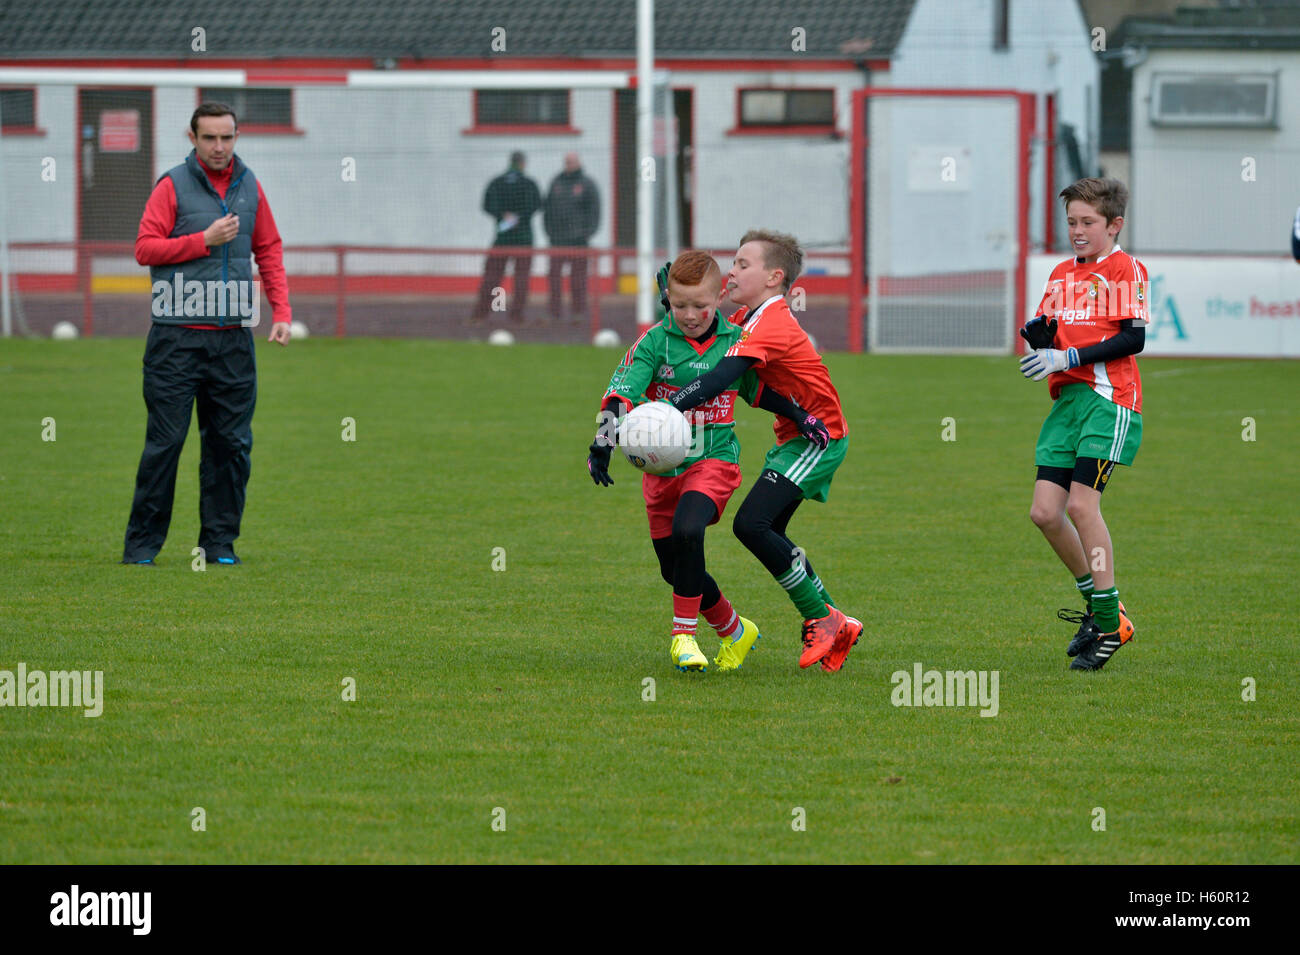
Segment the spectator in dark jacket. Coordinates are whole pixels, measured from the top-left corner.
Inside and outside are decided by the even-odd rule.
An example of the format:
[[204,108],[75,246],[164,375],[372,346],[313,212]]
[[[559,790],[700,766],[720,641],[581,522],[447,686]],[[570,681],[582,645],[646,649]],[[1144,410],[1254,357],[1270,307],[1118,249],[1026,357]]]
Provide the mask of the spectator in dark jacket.
[[1297,209],[1296,216],[1293,225],[1291,241],[1293,256],[1298,263],[1300,263],[1300,209]]
[[565,249],[585,249],[599,225],[600,201],[596,185],[582,170],[579,158],[575,152],[565,155],[564,170],[551,183],[544,207],[544,226],[551,246],[549,284],[550,297],[549,306],[552,319],[558,321],[562,316],[562,273],[568,264],[574,322],[581,322],[586,318],[588,257],[585,253],[564,251]]
[[493,250],[488,256],[481,286],[471,322],[481,323],[489,311],[495,290],[504,276],[507,262],[513,260],[513,295],[509,301],[508,312],[511,322],[522,324],[534,241],[531,224],[532,218],[541,206],[540,191],[535,181],[524,175],[525,155],[517,150],[510,155],[510,168],[489,183],[483,199],[483,210],[495,219],[496,229]]

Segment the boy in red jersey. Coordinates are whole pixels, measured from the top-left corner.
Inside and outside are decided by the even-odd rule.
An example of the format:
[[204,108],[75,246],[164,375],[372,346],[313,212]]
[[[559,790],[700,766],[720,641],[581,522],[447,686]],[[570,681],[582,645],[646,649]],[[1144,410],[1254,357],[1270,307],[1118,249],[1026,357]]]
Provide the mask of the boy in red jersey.
[[783,298],[802,269],[803,253],[794,237],[766,230],[750,230],[743,236],[725,285],[731,301],[744,307],[730,318],[743,331],[714,369],[672,395],[671,402],[683,412],[720,393],[726,385],[752,368],[765,386],[791,398],[801,410],[822,421],[830,435],[825,447],[809,439],[796,422],[779,417],[774,424],[777,443],[767,454],[765,467],[732,522],[735,534],[784,588],[804,620],[799,665],[806,668],[818,662],[829,672],[838,671],[863,630],[862,623],[838,610],[804,554],[785,534],[789,521],[804,498],[825,502],[832,477],[847,452],[848,428],[827,369]]
[[1141,384],[1135,356],[1142,350],[1149,317],[1146,299],[1148,278],[1145,266],[1118,246],[1129,190],[1117,179],[1085,178],[1061,191],[1074,255],[1054,268],[1034,318],[1020,332],[1033,349],[1020,360],[1023,375],[1036,381],[1048,377],[1053,406],[1041,430],[1036,449],[1037,476],[1030,515],[1072,575],[1086,603],[1085,612],[1060,611],[1061,618],[1081,624],[1067,650],[1074,670],[1099,670],[1136,630],[1125,614],[1115,584],[1111,536],[1100,512],[1100,500],[1115,464],[1131,465],[1142,439]]

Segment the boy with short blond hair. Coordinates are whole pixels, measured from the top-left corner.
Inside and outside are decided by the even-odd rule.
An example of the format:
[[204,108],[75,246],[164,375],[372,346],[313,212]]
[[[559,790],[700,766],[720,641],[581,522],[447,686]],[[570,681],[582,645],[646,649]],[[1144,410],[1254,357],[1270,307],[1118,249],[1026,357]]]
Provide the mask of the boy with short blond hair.
[[1121,603],[1115,582],[1112,541],[1099,504],[1115,464],[1131,465],[1142,439],[1142,392],[1136,357],[1143,347],[1149,316],[1146,298],[1149,283],[1145,266],[1118,246],[1129,190],[1117,179],[1084,178],[1061,191],[1074,255],[1054,268],[1035,316],[1020,332],[1033,349],[1019,361],[1025,377],[1037,381],[1048,378],[1053,406],[1042,427],[1036,448],[1037,474],[1030,516],[1073,576],[1085,603],[1085,612],[1062,610],[1059,616],[1081,626],[1067,649],[1073,670],[1099,670],[1136,632]]

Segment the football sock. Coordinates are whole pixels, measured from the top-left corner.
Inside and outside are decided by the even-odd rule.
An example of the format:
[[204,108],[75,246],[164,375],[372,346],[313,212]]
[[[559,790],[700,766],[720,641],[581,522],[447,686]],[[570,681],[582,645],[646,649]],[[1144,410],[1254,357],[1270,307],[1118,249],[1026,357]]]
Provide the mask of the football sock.
[[682,597],[674,592],[673,597],[673,607],[674,615],[672,631],[674,635],[684,633],[695,636],[697,628],[701,600],[700,596],[690,597]]
[[804,619],[814,619],[824,617],[829,613],[825,602],[804,569],[802,563],[796,563],[793,567],[778,579],[778,583],[787,591],[788,595]]
[[809,578],[825,604],[829,607],[836,606],[821,580],[815,573],[810,571]]
[[724,596],[719,595],[719,599],[712,606],[702,610],[702,614],[706,620],[715,630],[721,638],[727,639],[736,636],[742,629],[739,617],[730,601]]
[[1085,600],[1087,612],[1091,612],[1092,608],[1092,603],[1095,591],[1094,583],[1091,574],[1089,573],[1081,577],[1076,577],[1076,585],[1081,595]]
[[1094,594],[1092,603],[1096,626],[1105,634],[1114,633],[1119,629],[1119,612],[1118,608],[1119,600],[1117,588],[1113,587],[1106,591],[1099,591]]

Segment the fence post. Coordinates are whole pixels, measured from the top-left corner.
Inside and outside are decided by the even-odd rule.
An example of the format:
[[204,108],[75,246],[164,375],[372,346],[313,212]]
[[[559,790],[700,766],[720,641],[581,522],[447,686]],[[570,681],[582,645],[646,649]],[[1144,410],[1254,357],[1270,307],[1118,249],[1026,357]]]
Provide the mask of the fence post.
[[336,337],[345,337],[346,310],[345,299],[345,247],[339,246],[335,248],[336,260]]
[[78,272],[82,282],[83,294],[83,332],[86,337],[92,336],[94,324],[93,289],[93,253],[82,243],[78,243],[77,249],[78,267]]

